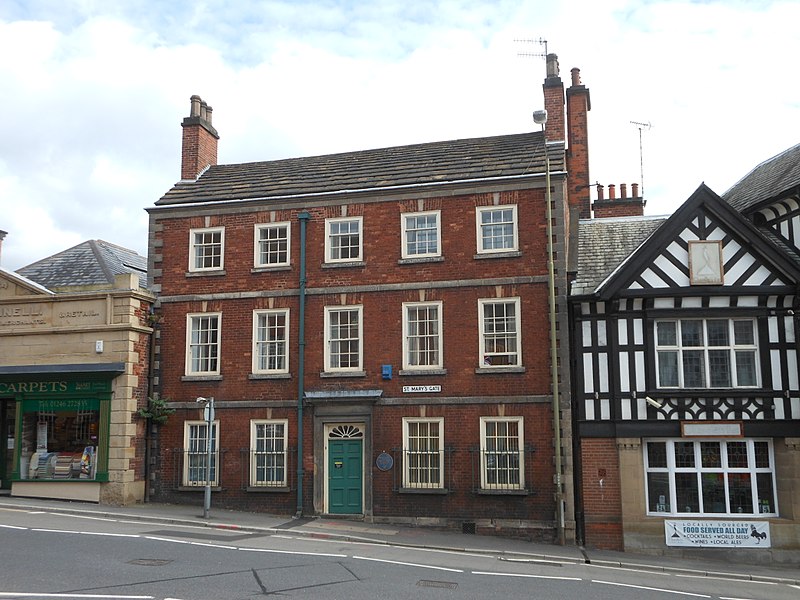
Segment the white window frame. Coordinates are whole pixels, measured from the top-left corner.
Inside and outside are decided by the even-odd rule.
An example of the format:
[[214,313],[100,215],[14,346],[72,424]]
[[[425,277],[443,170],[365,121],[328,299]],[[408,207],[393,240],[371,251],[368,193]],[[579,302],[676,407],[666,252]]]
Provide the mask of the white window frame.
[[[188,313],[186,316],[186,348],[185,375],[190,376],[201,376],[220,375],[221,353],[222,312],[212,312],[210,313]],[[216,318],[216,342],[193,342],[194,324],[197,320]],[[196,370],[193,368],[194,364],[194,355],[193,348],[207,347],[210,351],[213,347],[214,356],[200,356],[197,360],[206,361],[215,361],[216,368],[212,370]],[[209,327],[208,331],[212,331]]]
[[[401,235],[402,243],[401,254],[402,258],[407,259],[438,257],[442,255],[441,224],[441,210],[405,213],[401,213]],[[409,239],[410,234],[416,231],[422,231],[418,228],[412,228],[410,231],[408,220],[430,216],[435,216],[435,222],[436,246],[436,252],[410,252],[410,244],[420,243]],[[430,227],[423,230],[430,231]]]
[[[521,317],[520,313],[521,303],[519,297],[511,297],[507,298],[487,298],[478,300],[479,367],[488,369],[497,368],[519,367],[523,366],[522,357],[521,322]],[[515,329],[513,333],[516,344],[516,352],[500,352],[487,350],[487,338],[491,335],[495,335],[487,331],[486,322],[484,318],[484,307],[491,304],[498,304],[513,305],[515,310]],[[492,364],[492,357],[497,356],[510,356],[516,353],[516,363],[500,364]]]
[[[289,343],[290,321],[290,309],[286,308],[253,310],[253,327],[252,370],[253,374],[284,374],[289,373]],[[284,323],[282,340],[261,339],[260,334],[261,330],[260,323],[262,317],[268,320],[273,316],[283,316]],[[281,342],[283,343],[283,368],[269,368],[270,349]],[[262,368],[260,363],[263,356],[267,362],[267,366]],[[267,352],[263,354],[262,349],[267,346]]]
[[[283,488],[288,487],[288,420],[282,419],[255,419],[251,421],[250,442],[250,486],[262,488]],[[259,430],[262,426],[266,428],[270,426],[283,428],[279,435],[263,438],[265,443],[263,449],[259,446]],[[258,465],[258,458],[263,456],[265,460],[265,465]],[[270,465],[270,456],[274,457],[278,464]],[[282,477],[269,478],[270,471],[274,476],[282,472]],[[262,480],[259,477],[260,472],[264,472],[265,476]],[[270,441],[276,445],[271,448],[269,446]]]
[[[760,386],[760,372],[758,342],[758,324],[754,318],[726,318],[694,319],[659,319],[654,322],[655,355],[657,387],[664,389],[703,389],[756,388]],[[703,364],[704,386],[687,386],[685,380],[684,352],[703,352]],[[723,386],[713,385],[711,380],[714,368],[710,363],[710,352],[727,351],[730,385]],[[755,382],[751,385],[739,385],[740,375],[736,360],[737,352],[752,354]],[[728,322],[728,344],[723,346],[711,346],[708,341],[708,321],[724,321]],[[662,383],[661,363],[662,355],[676,355],[678,385],[669,385]],[[682,345],[682,328],[686,322],[702,323],[703,343],[696,346]],[[734,326],[735,322],[747,322],[751,324],[753,337],[753,344],[736,344]],[[663,323],[675,323],[676,345],[660,345],[658,327]]]
[[[324,350],[325,372],[359,372],[363,371],[363,305],[340,305],[338,306],[326,306],[324,310]],[[340,341],[339,339],[333,340],[331,333],[331,315],[335,312],[355,312],[357,316],[358,338],[357,336],[358,350],[358,366],[340,367],[342,366],[332,367],[332,361],[333,354],[331,351],[331,347],[334,342]]]
[[[772,440],[757,438],[704,439],[700,438],[679,438],[675,439],[645,439],[642,443],[645,486],[645,504],[648,515],[669,516],[738,517],[736,518],[774,517],[779,514],[774,450]],[[747,473],[750,477],[752,512],[739,512],[739,507],[731,506],[730,484],[731,476]],[[679,474],[695,474],[698,498],[697,511],[691,510],[692,506],[684,506],[690,510],[679,511],[676,477]],[[725,500],[725,510],[714,512],[705,509],[707,500],[703,483],[703,474],[708,475],[722,475]],[[748,467],[729,467],[727,448],[729,443],[746,443]],[[694,466],[689,467],[678,467],[676,462],[675,443],[693,443]],[[648,443],[666,443],[666,467],[657,466],[651,467],[649,463]],[[702,466],[702,444],[720,444],[720,466]],[[772,505],[764,505],[759,497],[757,474],[771,474]],[[664,475],[668,477],[668,493],[654,497],[655,503],[650,500],[651,475]],[[769,467],[760,467],[756,466],[755,443],[766,443],[768,448]]]
[[[421,418],[403,417],[403,487],[411,489],[444,489],[444,417]],[[438,430],[435,435],[412,435],[411,429],[413,425],[436,424]]]
[[[408,302],[402,304],[403,365],[403,370],[422,370],[443,369],[443,305],[441,301],[435,301],[433,302]],[[436,335],[415,335],[414,340],[420,341],[431,340],[435,339],[437,360],[435,364],[412,364],[411,358],[412,336],[409,314],[411,309],[421,309],[419,308],[436,309]],[[417,351],[421,353],[424,351]]]
[[[517,205],[494,205],[486,206],[476,207],[476,232],[477,254],[492,254],[514,252],[518,251],[519,246],[518,229],[518,216]],[[484,228],[492,227],[509,222],[505,221],[498,223],[483,223],[483,215],[487,213],[493,213],[511,210],[512,218],[511,222],[513,241],[511,247],[493,248],[487,248],[484,244]]]
[[[188,268],[189,272],[197,272],[220,271],[224,269],[225,239],[225,228],[221,226],[217,227],[199,228],[190,229],[189,234],[189,263]],[[198,256],[199,249],[208,247],[210,248],[219,246],[218,259],[218,264],[213,264],[208,266],[197,264],[199,258],[210,258],[215,263],[213,253],[206,257],[204,252],[203,257]],[[209,234],[210,235],[218,233],[220,236],[219,242],[197,244],[196,236]]]
[[[363,255],[363,217],[359,216],[331,218],[325,220],[325,263],[346,263],[361,262],[364,260]],[[357,257],[335,258],[333,255],[334,248],[332,243],[334,235],[332,231],[333,226],[339,224],[349,222],[358,223],[357,232],[358,238],[357,253]],[[336,233],[337,238],[344,235],[353,235]]]
[[[287,221],[282,222],[266,223],[259,223],[255,225],[254,232],[254,266],[258,268],[281,267],[290,265],[291,257],[291,223]],[[270,260],[275,254],[280,254],[281,250],[272,250],[268,247],[285,240],[286,249],[285,250],[286,256],[285,260]],[[285,237],[265,240],[261,238],[262,232],[272,230],[281,230],[285,231]],[[266,251],[267,261],[262,261],[262,248],[267,247]]]
[[[524,417],[520,416],[515,417],[480,417],[480,458],[481,486],[482,490],[496,491],[525,490]],[[487,426],[491,423],[516,423],[517,434],[515,438],[517,442],[517,449],[508,448],[504,449],[499,447],[495,448],[495,444],[489,444],[487,430]],[[495,464],[501,454],[509,456],[516,455],[518,464],[516,469],[518,481],[490,481],[505,472],[512,473],[512,469]],[[506,443],[497,446],[507,445],[512,438],[508,435],[503,438],[494,436],[497,440],[504,439]],[[488,476],[491,468],[495,477]]]
[[[208,449],[207,444],[207,434],[208,422],[203,420],[184,421],[184,454],[182,478],[182,484],[186,487],[206,487]],[[219,420],[212,422],[211,486],[219,486]]]

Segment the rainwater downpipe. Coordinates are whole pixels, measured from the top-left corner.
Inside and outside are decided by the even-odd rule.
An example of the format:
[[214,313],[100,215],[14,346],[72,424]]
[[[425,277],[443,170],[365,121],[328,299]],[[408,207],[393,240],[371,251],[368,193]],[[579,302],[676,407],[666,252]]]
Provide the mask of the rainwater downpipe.
[[555,471],[554,481],[556,488],[555,494],[558,542],[562,545],[566,544],[565,533],[565,511],[562,487],[562,463],[561,444],[558,357],[557,342],[555,281],[551,186],[550,175],[550,164],[546,137],[544,141],[546,178],[546,210],[548,246],[549,311],[550,321],[550,348],[551,370],[553,401],[553,416]]
[[305,353],[305,322],[306,282],[306,230],[310,215],[307,211],[303,211],[298,214],[300,225],[300,264],[299,287],[299,316],[298,347],[299,351],[298,364],[298,385],[297,418],[298,438],[297,447],[297,490],[296,517],[303,517],[303,482],[304,478],[303,453],[303,412],[305,367],[304,363]]

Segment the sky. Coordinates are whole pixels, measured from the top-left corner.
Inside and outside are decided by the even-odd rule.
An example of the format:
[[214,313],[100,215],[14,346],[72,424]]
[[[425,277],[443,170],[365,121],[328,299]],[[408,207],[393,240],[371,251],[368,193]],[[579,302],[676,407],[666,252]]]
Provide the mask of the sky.
[[102,239],[147,255],[147,211],[180,177],[181,120],[189,115],[190,95],[199,94],[213,109],[213,123],[219,134],[219,164],[241,163],[538,130],[530,114],[543,106],[544,50],[558,55],[564,86],[570,85],[570,69],[577,66],[592,98],[589,117],[590,179],[601,184],[641,183],[646,202],[645,215],[671,214],[703,181],[720,195],[759,163],[800,142],[800,77],[796,68],[800,49],[800,1],[755,0],[561,0],[553,3],[536,0],[229,0],[225,1],[183,0],[2,0],[0,8],[0,230],[6,231],[0,266],[12,271],[91,239]]

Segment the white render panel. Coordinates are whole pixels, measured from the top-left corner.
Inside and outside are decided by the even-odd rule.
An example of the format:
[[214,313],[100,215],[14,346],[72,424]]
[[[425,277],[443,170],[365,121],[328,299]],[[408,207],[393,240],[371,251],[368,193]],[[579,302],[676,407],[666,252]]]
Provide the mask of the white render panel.
[[713,295],[709,300],[709,307],[722,307],[726,308],[730,307],[731,302],[730,297],[726,296],[722,296],[718,297]]
[[627,398],[621,398],[620,402],[621,406],[621,418],[624,420],[631,420],[632,418],[631,399]]
[[726,263],[738,253],[742,246],[735,240],[730,240],[729,243],[723,246],[723,261]]
[[644,271],[640,275],[643,280],[649,285],[653,288],[665,288],[670,287],[668,282],[666,282],[656,275],[653,271],[648,268]]
[[608,344],[606,326],[606,320],[601,320],[603,321],[598,321],[597,326],[598,346],[607,346]]
[[785,420],[786,418],[784,407],[783,398],[778,398],[774,400],[775,416],[775,420]]
[[791,413],[791,418],[798,418],[800,415],[800,399],[796,398],[792,398],[790,403]]
[[768,324],[768,336],[770,343],[774,343],[778,342],[778,330],[776,320],[773,318],[769,318],[767,322]]
[[635,354],[636,382],[636,391],[641,392],[645,391],[645,355],[643,351],[637,351]]
[[758,297],[754,296],[743,296],[738,299],[738,306],[743,307],[758,307]]
[[644,289],[642,285],[639,283],[634,281],[629,287],[628,289],[635,290],[639,290]]
[[600,393],[608,393],[609,389],[609,376],[608,353],[603,353],[598,356],[599,379]]
[[[789,389],[795,391],[800,389],[798,382],[798,373],[797,354],[795,350],[786,351],[787,368],[789,380],[788,385]],[[794,413],[796,418],[800,418],[800,413]]]
[[591,322],[587,321],[582,321],[582,343],[583,347],[589,347],[592,345],[591,328]]
[[633,320],[634,340],[634,344],[638,345],[643,344],[644,340],[643,327],[643,321],[640,317]]
[[619,344],[623,346],[628,344],[628,321],[624,319],[620,319],[617,323],[618,334]]
[[783,389],[783,385],[780,367],[781,351],[776,349],[770,350],[770,360],[772,372],[772,385],[773,389]]
[[791,221],[792,225],[793,237],[793,242],[796,248],[800,242],[800,219],[796,215]]
[[726,234],[725,231],[717,227],[707,235],[707,240],[723,240]]
[[729,286],[735,284],[736,282],[751,265],[755,262],[753,256],[749,254],[743,256],[724,273],[724,285]]
[[[761,285],[772,275],[771,271],[762,265],[745,281],[744,285]],[[771,285],[775,286],[780,285],[784,285],[784,282],[780,279],[776,279]]]
[[680,286],[685,286],[689,285],[689,279],[682,271],[663,255],[660,255],[655,259],[654,264],[658,267],[676,284]]
[[[695,241],[699,239],[697,235],[690,229],[684,229],[679,236],[681,240],[688,241]],[[697,224],[697,220],[695,220],[694,223]]]
[[783,320],[785,331],[786,338],[787,342],[794,343],[795,341],[795,331],[793,321],[793,317],[785,317]]
[[592,400],[585,400],[584,403],[586,420],[591,421],[595,420],[594,401]]
[[594,393],[594,384],[592,360],[592,353],[584,353],[583,358],[584,384],[584,393]]
[[675,307],[675,302],[674,298],[670,297],[666,298],[654,298],[654,308],[659,309],[666,308],[670,309]]
[[607,399],[602,399],[600,402],[600,420],[610,420],[610,401]]
[[629,358],[628,352],[619,352],[619,367],[620,389],[621,393],[628,393],[630,390],[630,382],[628,362]]
[[682,304],[682,308],[702,308],[702,299],[699,297],[688,297],[683,299]]
[[688,250],[676,241],[672,241],[666,248],[666,251],[673,256],[680,262],[684,265],[688,267]]

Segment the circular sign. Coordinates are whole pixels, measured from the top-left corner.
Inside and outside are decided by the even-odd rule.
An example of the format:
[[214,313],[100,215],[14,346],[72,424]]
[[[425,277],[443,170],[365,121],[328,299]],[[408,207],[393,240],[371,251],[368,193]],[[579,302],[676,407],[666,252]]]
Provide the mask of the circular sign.
[[386,471],[390,470],[393,466],[393,460],[392,456],[385,452],[381,452],[376,459],[376,465],[378,469],[382,471]]

